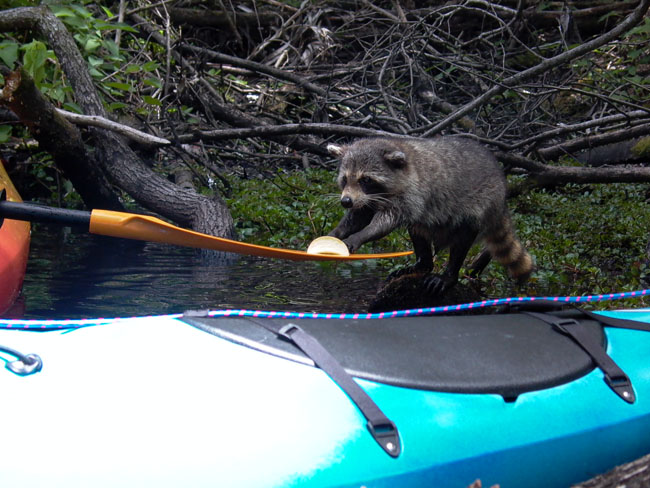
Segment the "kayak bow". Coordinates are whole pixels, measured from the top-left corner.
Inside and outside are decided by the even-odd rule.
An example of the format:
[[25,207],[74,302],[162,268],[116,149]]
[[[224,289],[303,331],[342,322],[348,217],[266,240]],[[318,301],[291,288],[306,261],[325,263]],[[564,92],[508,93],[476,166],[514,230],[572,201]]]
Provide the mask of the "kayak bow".
[[[21,289],[24,277],[29,249],[30,231],[30,223],[14,220],[4,220],[0,215],[0,314],[5,313],[15,301]],[[1,162],[0,163],[0,201],[5,200],[13,203],[21,201],[19,194],[13,185]]]

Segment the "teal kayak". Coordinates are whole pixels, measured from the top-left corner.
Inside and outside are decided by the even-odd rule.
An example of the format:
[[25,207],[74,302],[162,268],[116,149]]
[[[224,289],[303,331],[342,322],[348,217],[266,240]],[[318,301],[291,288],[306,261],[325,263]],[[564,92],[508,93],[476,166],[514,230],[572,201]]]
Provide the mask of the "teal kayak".
[[[466,487],[478,478],[484,486],[517,487],[562,487],[584,480],[650,452],[650,332],[601,323],[598,317],[630,320],[650,326],[650,309],[603,312],[591,317],[572,311],[542,311],[548,320],[516,310],[493,314],[439,316],[429,310],[404,311],[385,314],[323,314],[229,310],[146,317],[78,320],[0,320],[0,356],[9,368],[0,374],[5,423],[0,486],[40,487],[219,486]],[[365,414],[333,377],[304,351],[271,329],[296,325],[332,355],[394,426],[399,452],[388,453],[371,434]],[[34,372],[16,371],[16,351],[39,358],[39,367]]]

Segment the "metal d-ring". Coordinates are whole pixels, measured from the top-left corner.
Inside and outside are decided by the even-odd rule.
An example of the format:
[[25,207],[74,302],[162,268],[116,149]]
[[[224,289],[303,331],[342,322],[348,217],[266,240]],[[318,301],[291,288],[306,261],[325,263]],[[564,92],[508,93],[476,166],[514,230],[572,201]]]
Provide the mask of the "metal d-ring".
[[0,346],[0,351],[16,357],[17,359],[13,361],[7,361],[5,365],[7,369],[20,376],[27,376],[41,371],[42,367],[42,359],[36,354],[23,354],[16,350],[4,346]]

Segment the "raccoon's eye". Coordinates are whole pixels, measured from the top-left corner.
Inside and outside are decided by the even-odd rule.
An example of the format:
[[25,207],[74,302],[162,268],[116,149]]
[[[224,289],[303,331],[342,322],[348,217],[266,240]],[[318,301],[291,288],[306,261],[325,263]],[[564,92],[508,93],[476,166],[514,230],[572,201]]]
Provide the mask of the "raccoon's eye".
[[344,188],[347,184],[347,178],[346,176],[342,176],[339,180],[339,184],[341,188]]
[[363,192],[367,194],[372,194],[383,193],[385,189],[380,183],[367,176],[364,176],[359,179],[359,184]]
[[365,186],[370,186],[373,184],[373,180],[370,177],[364,176],[359,179],[359,183],[362,187]]

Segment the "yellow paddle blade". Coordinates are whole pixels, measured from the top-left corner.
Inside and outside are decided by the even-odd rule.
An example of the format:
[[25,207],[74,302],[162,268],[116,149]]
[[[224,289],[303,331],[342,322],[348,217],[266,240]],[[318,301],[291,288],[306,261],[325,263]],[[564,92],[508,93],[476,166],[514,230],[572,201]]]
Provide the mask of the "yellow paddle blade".
[[89,230],[92,234],[164,243],[188,247],[207,249],[257,256],[292,260],[297,261],[342,261],[399,257],[412,254],[412,251],[375,254],[354,254],[347,256],[343,256],[328,254],[313,254],[298,250],[282,249],[245,243],[238,241],[212,236],[177,227],[154,217],[104,210],[93,210],[91,214]]

